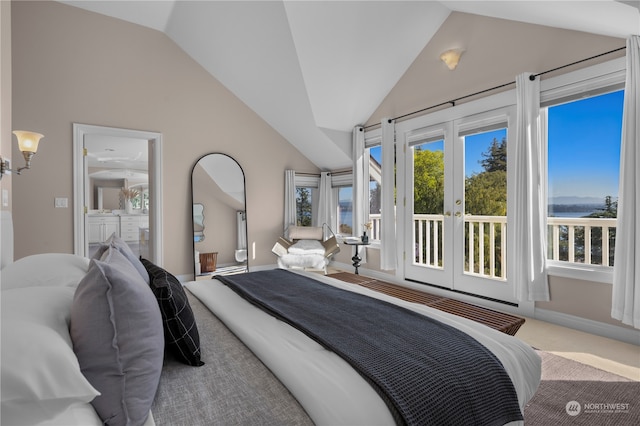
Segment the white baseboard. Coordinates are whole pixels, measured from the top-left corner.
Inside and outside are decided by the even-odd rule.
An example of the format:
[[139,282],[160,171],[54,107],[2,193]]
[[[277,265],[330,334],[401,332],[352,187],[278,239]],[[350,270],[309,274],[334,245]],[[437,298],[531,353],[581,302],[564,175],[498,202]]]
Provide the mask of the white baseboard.
[[640,330],[632,329],[583,318],[567,314],[543,309],[535,309],[535,319],[563,326],[596,335],[617,340],[636,345],[640,345]]
[[183,284],[187,282],[193,281],[194,277],[193,278],[193,274],[183,274],[181,275],[175,275],[176,278]]

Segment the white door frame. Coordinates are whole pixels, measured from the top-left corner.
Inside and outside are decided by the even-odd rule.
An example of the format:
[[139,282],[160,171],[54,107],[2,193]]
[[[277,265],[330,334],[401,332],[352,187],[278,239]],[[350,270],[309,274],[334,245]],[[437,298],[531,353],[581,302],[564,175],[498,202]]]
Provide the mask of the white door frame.
[[88,191],[85,187],[86,174],[84,163],[84,137],[93,134],[142,139],[148,140],[149,146],[149,183],[150,207],[149,211],[150,247],[149,260],[159,265],[163,265],[162,198],[162,133],[125,129],[75,123],[73,123],[74,218],[74,254],[87,257],[88,245],[85,230],[87,226],[87,201],[89,197]]
[[[451,261],[458,254],[444,250],[448,260],[448,271],[441,271],[436,269],[423,271],[429,280],[416,280],[410,277],[411,250],[413,218],[413,200],[411,196],[413,177],[411,145],[435,128],[442,127],[446,133],[450,133],[454,143],[460,143],[456,125],[472,116],[492,115],[494,111],[515,106],[515,91],[512,90],[479,100],[470,102],[396,124],[396,138],[403,155],[397,165],[398,195],[403,197],[403,201],[398,203],[398,217],[403,220],[402,232],[397,234],[403,238],[398,238],[398,259],[403,259],[396,271],[398,278],[426,282],[444,288],[456,290],[464,282],[473,279],[465,276],[461,272],[456,275],[456,267],[460,269],[459,259]],[[445,214],[445,223],[452,238],[454,237],[453,226],[462,226],[463,216],[459,218],[454,215],[461,208],[454,204],[455,195],[461,200],[464,194],[454,193],[454,188],[464,189],[464,181],[455,183],[455,179],[461,179],[454,171],[464,166],[462,152],[458,147],[453,154],[458,157],[445,156],[445,174],[450,177],[450,182],[446,183],[453,197],[445,200],[444,211],[450,213],[451,217]],[[502,300],[508,303],[515,302],[515,296],[492,296],[497,300]],[[458,247],[463,247],[462,232],[458,232]],[[513,257],[510,257],[510,264],[506,266],[509,271],[513,271]],[[468,293],[488,297],[480,293],[466,291]],[[453,127],[446,129],[448,123],[452,123]],[[512,191],[514,185],[507,185]]]

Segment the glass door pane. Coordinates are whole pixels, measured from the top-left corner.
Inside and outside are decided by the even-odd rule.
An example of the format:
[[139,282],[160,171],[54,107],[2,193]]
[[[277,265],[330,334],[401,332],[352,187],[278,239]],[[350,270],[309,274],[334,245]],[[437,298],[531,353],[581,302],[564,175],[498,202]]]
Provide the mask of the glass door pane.
[[405,278],[412,280],[434,284],[439,286],[451,288],[453,275],[452,246],[453,235],[450,208],[446,200],[451,198],[453,186],[451,177],[452,168],[451,163],[453,150],[451,148],[452,138],[444,136],[453,134],[451,122],[424,129],[423,137],[409,144],[405,156],[407,178],[405,220],[407,227],[405,243]]
[[506,280],[506,269],[503,264],[503,259],[506,253],[507,185],[507,129],[503,128],[496,130],[464,136],[464,171],[465,175],[464,196],[464,274],[500,280]]
[[507,184],[510,174],[508,163],[508,151],[515,146],[514,132],[508,132],[509,117],[515,115],[515,108],[511,107],[501,111],[469,117],[456,122],[457,141],[454,156],[455,181],[454,196],[454,264],[453,288],[459,291],[508,302],[515,302],[514,289],[507,280],[508,276],[509,249],[507,243],[509,201]]
[[444,268],[443,247],[444,230],[443,226],[444,214],[444,183],[445,179],[444,164],[444,140],[424,143],[413,147],[413,161],[414,165],[413,184],[413,229],[414,243],[413,264],[440,269]]

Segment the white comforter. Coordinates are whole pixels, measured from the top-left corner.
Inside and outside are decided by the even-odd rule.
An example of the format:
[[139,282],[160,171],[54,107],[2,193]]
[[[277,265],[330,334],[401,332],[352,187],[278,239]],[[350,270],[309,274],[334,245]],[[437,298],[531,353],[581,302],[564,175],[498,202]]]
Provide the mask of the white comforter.
[[[189,282],[184,285],[197,297],[243,341],[298,399],[316,425],[393,425],[394,421],[386,405],[372,387],[342,358],[324,348],[301,332],[278,320],[247,302],[223,284],[215,280]],[[331,285],[391,302],[454,326],[473,337],[493,352],[502,363],[515,386],[521,410],[533,396],[539,384],[541,372],[541,360],[531,347],[518,339],[475,322],[421,305],[401,300],[358,286],[317,274],[299,272]]]

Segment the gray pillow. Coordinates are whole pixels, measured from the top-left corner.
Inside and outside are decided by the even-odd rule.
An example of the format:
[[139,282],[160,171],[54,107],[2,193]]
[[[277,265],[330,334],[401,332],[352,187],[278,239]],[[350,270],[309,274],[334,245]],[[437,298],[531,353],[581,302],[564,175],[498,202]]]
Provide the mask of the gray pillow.
[[73,345],[82,372],[90,383],[102,394],[91,402],[105,425],[142,425],[147,419],[159,382],[163,361],[164,341],[162,319],[158,304],[151,290],[125,256],[114,247],[108,247],[100,260],[92,259],[87,274],[77,286],[71,310],[70,332]]
[[100,259],[108,249],[110,246],[121,252],[135,268],[142,277],[148,286],[150,283],[149,275],[137,256],[133,252],[131,248],[127,245],[128,244],[114,233],[104,242],[106,243],[100,246],[92,258],[95,259]]

